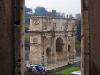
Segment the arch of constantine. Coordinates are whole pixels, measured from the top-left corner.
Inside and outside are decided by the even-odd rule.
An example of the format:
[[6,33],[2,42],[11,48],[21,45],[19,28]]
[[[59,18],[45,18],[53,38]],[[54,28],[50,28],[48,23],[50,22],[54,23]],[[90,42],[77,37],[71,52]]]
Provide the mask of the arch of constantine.
[[62,66],[67,65],[69,63],[73,63],[74,61],[73,62],[75,55],[76,51],[75,50],[75,31],[76,27],[75,25],[75,21],[74,19],[64,18],[49,17],[45,16],[47,17],[40,16],[42,17],[38,16],[32,16],[30,20],[30,26],[29,30],[30,34],[30,51],[29,60],[31,64],[42,64],[48,68],[50,68],[52,65],[55,69],[55,67]]
[[[24,53],[23,36],[24,31],[23,28],[24,28],[23,21],[24,13],[23,15],[25,5],[24,4],[24,0],[1,0],[0,3],[1,3],[0,6],[1,13],[0,18],[0,35],[3,37],[0,37],[0,56],[1,59],[0,64],[0,75],[24,75],[24,70],[23,66],[24,62],[24,58],[23,53]],[[81,0],[82,8],[81,6],[82,14],[82,34],[81,38],[82,42],[81,47],[82,54],[81,63],[81,69],[82,75],[100,75],[100,41],[100,0]],[[69,44],[68,47],[68,52],[70,52],[72,47]],[[50,51],[48,47],[47,51]],[[53,50],[50,47],[51,51]],[[31,60],[32,61],[33,57]],[[25,75],[27,75],[26,73]],[[15,30],[16,29],[18,30]],[[8,42],[5,42],[6,41]]]

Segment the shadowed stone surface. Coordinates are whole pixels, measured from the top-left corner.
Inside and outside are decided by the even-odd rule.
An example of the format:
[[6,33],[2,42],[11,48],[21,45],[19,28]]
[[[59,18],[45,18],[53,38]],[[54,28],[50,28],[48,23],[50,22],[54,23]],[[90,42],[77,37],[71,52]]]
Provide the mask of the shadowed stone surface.
[[[23,37],[22,37],[23,35],[22,34],[24,33],[22,23],[23,25],[23,19],[22,21],[23,17],[22,15],[23,13],[23,4],[24,4],[23,0],[19,1],[17,0],[15,4],[15,1],[13,0],[0,0],[0,75],[15,75],[16,72],[16,75],[19,75],[25,73],[23,72],[22,72],[24,68],[23,65],[23,58],[24,60],[23,51],[23,39],[22,41]],[[19,7],[20,8],[16,8],[18,7],[13,5],[17,4]],[[20,25],[18,26],[13,26],[15,25]],[[14,29],[16,28],[17,30]],[[21,7],[21,11],[20,9]],[[17,13],[14,13],[15,12]],[[15,17],[16,16],[18,17]]]
[[100,0],[82,0],[82,8],[83,6],[82,11],[83,20],[82,18],[83,21],[82,30],[83,28],[82,33],[82,59],[81,63],[82,62],[81,66],[82,70],[82,75],[100,75],[100,7],[99,9],[100,5]]
[[12,75],[13,73],[13,62],[12,64],[13,59],[11,58],[13,58],[13,54],[12,53],[13,48],[12,45],[13,47],[12,42],[12,20],[11,22],[12,18],[12,14],[11,16],[12,12],[11,5],[11,0],[0,0],[0,75]]

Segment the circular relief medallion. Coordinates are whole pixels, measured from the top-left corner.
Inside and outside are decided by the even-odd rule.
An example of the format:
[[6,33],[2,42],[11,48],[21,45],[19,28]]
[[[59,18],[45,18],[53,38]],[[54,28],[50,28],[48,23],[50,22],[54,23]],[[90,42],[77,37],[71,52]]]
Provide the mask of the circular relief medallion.
[[33,23],[36,25],[39,25],[40,21],[37,19],[33,19]]

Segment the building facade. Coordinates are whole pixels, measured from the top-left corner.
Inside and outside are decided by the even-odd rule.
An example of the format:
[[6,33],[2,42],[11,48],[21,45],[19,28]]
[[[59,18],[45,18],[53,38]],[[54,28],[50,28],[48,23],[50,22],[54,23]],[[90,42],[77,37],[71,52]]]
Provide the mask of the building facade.
[[75,55],[76,51],[75,50],[75,32],[76,28],[75,24],[75,20],[66,18],[60,18],[52,17],[48,17],[32,16],[30,20],[30,26],[29,30],[30,34],[30,51],[29,60],[31,64],[42,64],[46,66],[47,67],[53,65],[57,66],[58,65],[63,65],[63,66],[69,63],[73,63],[73,62]]

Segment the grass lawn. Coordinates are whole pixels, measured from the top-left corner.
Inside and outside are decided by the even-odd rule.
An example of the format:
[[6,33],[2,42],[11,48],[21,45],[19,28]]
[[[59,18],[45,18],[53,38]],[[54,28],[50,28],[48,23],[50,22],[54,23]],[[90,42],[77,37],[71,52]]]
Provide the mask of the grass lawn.
[[79,67],[75,67],[71,66],[73,67],[69,67],[65,69],[55,73],[57,74],[61,75],[59,74],[64,75],[70,75],[71,73],[71,72],[75,71],[79,71],[81,69]]

